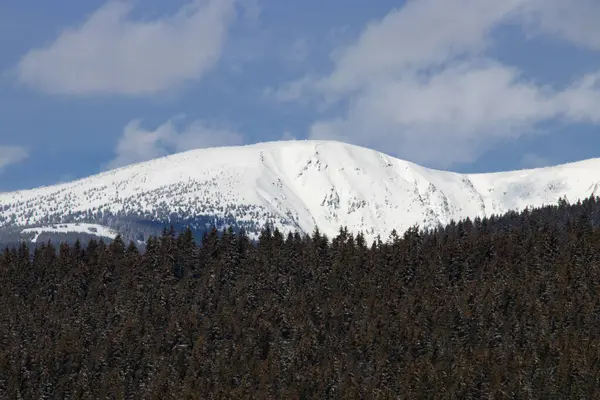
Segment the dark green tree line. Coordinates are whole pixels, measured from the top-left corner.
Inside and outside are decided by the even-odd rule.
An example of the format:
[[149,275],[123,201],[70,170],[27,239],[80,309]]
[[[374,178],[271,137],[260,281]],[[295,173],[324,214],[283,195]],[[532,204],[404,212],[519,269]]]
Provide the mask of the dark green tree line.
[[108,244],[101,241],[73,245],[48,243],[31,251],[23,244],[5,250],[0,256],[0,398],[218,399],[267,398],[277,399],[496,398],[600,398],[600,200],[593,197],[571,205],[562,200],[558,205],[482,219],[459,221],[429,232],[415,228],[372,243],[343,229],[332,239],[315,230],[312,235],[284,234],[267,228],[255,242],[242,232],[211,230],[196,244],[191,231],[165,230],[160,237],[148,239],[144,252],[118,238]]

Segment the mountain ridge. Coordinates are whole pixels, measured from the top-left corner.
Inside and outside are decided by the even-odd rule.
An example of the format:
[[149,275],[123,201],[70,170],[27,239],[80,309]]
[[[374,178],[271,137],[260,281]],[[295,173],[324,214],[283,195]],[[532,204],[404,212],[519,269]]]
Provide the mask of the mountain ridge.
[[388,237],[392,229],[401,232],[414,225],[430,228],[468,217],[483,217],[528,207],[555,203],[562,197],[575,200],[595,195],[600,184],[595,171],[600,171],[600,159],[591,159],[548,167],[489,173],[464,174],[428,168],[373,150],[340,142],[300,140],[266,142],[249,145],[192,150],[122,167],[70,182],[11,192],[0,193],[0,238],[10,230],[13,237],[20,228],[59,223],[95,223],[126,233],[127,238],[140,241],[166,224],[189,225],[198,233],[212,225],[219,227],[235,226],[256,234],[267,224],[284,231],[297,230],[308,233],[316,227],[328,235],[335,235],[342,225],[355,232],[362,231],[368,239]]

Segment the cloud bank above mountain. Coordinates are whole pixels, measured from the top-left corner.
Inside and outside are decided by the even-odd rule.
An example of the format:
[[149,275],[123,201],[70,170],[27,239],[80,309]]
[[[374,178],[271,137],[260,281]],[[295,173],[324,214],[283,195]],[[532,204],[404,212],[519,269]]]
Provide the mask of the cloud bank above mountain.
[[600,71],[592,71],[587,75],[574,77],[570,84],[562,88],[541,84],[525,76],[518,67],[504,64],[491,55],[495,31],[508,24],[518,24],[529,35],[543,35],[594,51],[600,50],[599,30],[594,21],[600,20],[600,5],[586,0],[575,0],[567,5],[561,1],[513,0],[501,2],[489,0],[421,0],[407,2],[404,6],[391,11],[381,19],[370,22],[352,43],[334,49],[331,54],[331,70],[319,76],[307,75],[279,87],[271,93],[281,102],[304,101],[309,95],[330,111],[313,121],[308,134],[313,139],[337,139],[389,151],[415,161],[442,167],[472,162],[500,142],[539,132],[538,124],[554,119],[573,123],[600,123]]
[[185,82],[197,80],[215,66],[221,54],[234,13],[233,2],[229,0],[215,0],[201,1],[197,0],[185,5],[174,14],[148,20],[132,19],[133,4],[129,2],[108,2],[93,13],[79,26],[65,30],[47,46],[30,50],[17,64],[17,76],[20,81],[32,87],[48,93],[77,95],[90,94],[106,94],[135,96],[152,94],[181,86]]

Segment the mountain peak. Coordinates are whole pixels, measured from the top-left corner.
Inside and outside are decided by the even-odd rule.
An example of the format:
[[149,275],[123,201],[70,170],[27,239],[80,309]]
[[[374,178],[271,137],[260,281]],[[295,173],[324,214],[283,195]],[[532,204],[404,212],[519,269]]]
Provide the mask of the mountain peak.
[[336,141],[298,140],[260,143],[244,146],[198,149],[124,167],[68,183],[29,190],[0,194],[0,228],[13,230],[50,223],[87,223],[108,225],[112,230],[143,226],[160,226],[171,223],[190,225],[199,230],[211,225],[244,227],[251,232],[257,232],[267,223],[283,231],[298,230],[310,233],[316,226],[327,235],[335,235],[342,225],[355,232],[362,231],[368,239],[386,238],[393,229],[401,232],[412,226],[432,227],[467,217],[482,217],[531,206],[555,203],[563,196],[573,200],[595,194],[600,181],[596,177],[600,161],[594,160],[547,168],[487,174],[462,174],[430,169],[372,150]]

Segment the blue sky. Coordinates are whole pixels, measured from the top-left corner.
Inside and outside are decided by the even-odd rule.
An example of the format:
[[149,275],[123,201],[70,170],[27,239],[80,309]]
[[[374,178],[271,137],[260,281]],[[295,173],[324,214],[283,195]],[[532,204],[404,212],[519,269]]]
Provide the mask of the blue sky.
[[268,0],[78,1],[57,0],[50,2],[23,0],[3,4],[0,9],[0,191],[29,188],[87,176],[110,168],[194,148],[296,138],[334,139],[369,147],[428,166],[464,172],[484,172],[548,165],[600,156],[600,3],[596,0],[416,0],[407,1],[307,0],[300,3]]

